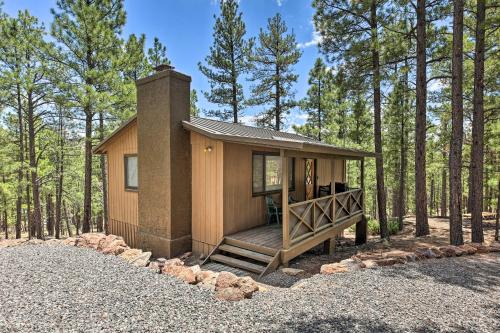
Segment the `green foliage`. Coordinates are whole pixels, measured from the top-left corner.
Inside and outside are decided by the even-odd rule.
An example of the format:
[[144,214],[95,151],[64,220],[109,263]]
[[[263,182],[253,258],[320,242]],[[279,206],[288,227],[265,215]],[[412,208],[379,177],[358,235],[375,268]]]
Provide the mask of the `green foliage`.
[[297,47],[295,35],[293,32],[287,33],[288,29],[280,14],[276,14],[273,18],[268,19],[267,31],[260,29],[259,36],[259,45],[253,53],[251,58],[254,66],[251,75],[251,81],[256,82],[252,87],[252,96],[249,103],[253,105],[268,106],[269,108],[263,111],[258,115],[257,124],[261,126],[281,130],[284,122],[284,118],[290,113],[290,109],[297,105],[294,99],[295,93],[292,88],[294,83],[298,81],[298,75],[293,72],[293,67],[299,60],[302,53]]
[[197,92],[195,89],[192,89],[190,93],[190,115],[193,117],[199,117],[200,111],[198,106],[197,105],[198,101]]
[[243,88],[239,80],[242,74],[247,73],[250,68],[249,56],[254,43],[253,39],[245,40],[246,28],[242,18],[242,12],[238,13],[238,1],[234,0],[220,0],[220,7],[221,13],[219,17],[214,16],[215,22],[213,36],[213,44],[210,48],[210,53],[205,59],[206,65],[198,62],[198,67],[202,74],[206,76],[210,85],[210,90],[203,93],[209,102],[214,103],[223,108],[217,110],[209,111],[208,115],[217,117],[222,120],[233,120],[233,122],[238,122],[238,118],[241,114],[244,106],[244,101]]
[[148,49],[148,56],[149,64],[154,68],[161,65],[170,65],[170,60],[167,58],[166,53],[166,46],[163,45],[159,40],[159,38],[155,37],[154,38],[153,43],[153,47]]

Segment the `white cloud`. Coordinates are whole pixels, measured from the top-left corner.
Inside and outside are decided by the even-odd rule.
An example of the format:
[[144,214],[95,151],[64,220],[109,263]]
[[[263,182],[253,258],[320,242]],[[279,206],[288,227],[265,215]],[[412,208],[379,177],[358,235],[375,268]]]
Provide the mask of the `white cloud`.
[[254,115],[242,115],[244,116],[240,116],[239,119],[242,124],[250,126],[255,126],[255,124],[257,117]]
[[313,31],[311,40],[303,43],[298,43],[297,46],[299,48],[307,48],[309,47],[318,45],[322,41],[322,37],[318,31],[314,30]]
[[276,0],[276,2],[278,6],[282,6],[283,2],[283,0]]

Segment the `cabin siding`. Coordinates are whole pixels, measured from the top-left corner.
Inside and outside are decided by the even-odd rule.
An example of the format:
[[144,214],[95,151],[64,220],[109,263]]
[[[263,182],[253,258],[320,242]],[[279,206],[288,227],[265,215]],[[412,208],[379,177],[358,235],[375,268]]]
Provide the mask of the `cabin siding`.
[[137,246],[138,214],[138,195],[137,191],[125,190],[124,156],[128,154],[137,154],[137,124],[134,120],[127,128],[122,131],[106,145],[107,155],[108,183],[108,194],[109,210],[108,214],[110,233],[122,236],[130,246]]
[[[197,133],[191,132],[191,138],[192,160],[192,251],[197,254],[201,254],[208,255],[211,250],[216,246],[223,236],[223,198],[222,194],[223,178],[223,164],[224,146],[223,142],[210,139]],[[211,151],[205,150],[211,146]]]

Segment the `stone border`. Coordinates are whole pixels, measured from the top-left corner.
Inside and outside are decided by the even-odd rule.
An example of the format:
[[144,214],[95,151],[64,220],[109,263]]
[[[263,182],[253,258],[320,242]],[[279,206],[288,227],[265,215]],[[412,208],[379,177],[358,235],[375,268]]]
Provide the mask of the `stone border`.
[[320,274],[333,274],[359,270],[366,268],[374,268],[384,266],[391,266],[397,264],[405,264],[409,262],[413,262],[428,259],[436,259],[446,257],[452,257],[466,255],[470,255],[493,252],[500,252],[500,242],[494,242],[489,245],[477,243],[467,243],[459,246],[449,245],[438,247],[418,247],[415,251],[411,252],[396,250],[380,253],[360,253],[355,255],[348,259],[343,260],[337,263],[326,264],[321,266]]

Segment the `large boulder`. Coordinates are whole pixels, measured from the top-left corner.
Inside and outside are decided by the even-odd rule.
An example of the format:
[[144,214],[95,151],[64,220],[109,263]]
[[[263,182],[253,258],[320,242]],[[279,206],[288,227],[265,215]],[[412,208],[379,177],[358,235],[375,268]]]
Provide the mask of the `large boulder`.
[[237,285],[238,277],[234,274],[230,272],[223,271],[219,273],[217,277],[215,286],[216,290],[232,287],[234,287]]
[[348,271],[348,267],[344,264],[338,263],[331,263],[333,264],[328,264],[322,265],[320,269],[320,273],[323,274],[327,275],[332,274],[347,272]]
[[245,299],[245,295],[241,289],[234,287],[228,287],[226,288],[218,289],[216,293],[216,298],[221,300],[230,301],[239,301]]
[[197,283],[196,279],[196,275],[190,267],[182,266],[176,266],[182,269],[179,270],[179,272],[176,277],[188,284],[195,284]]
[[123,240],[123,238],[119,236],[111,234],[110,234],[101,239],[97,249],[98,251],[102,251],[110,246],[110,244],[116,240]]

